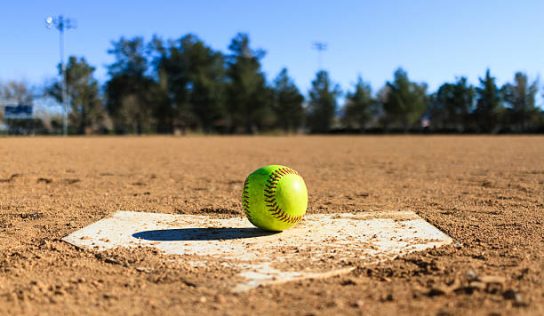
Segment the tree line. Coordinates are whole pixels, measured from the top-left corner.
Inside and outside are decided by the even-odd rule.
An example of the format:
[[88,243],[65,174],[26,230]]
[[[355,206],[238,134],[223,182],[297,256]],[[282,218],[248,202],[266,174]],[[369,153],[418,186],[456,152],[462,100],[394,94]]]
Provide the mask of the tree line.
[[[429,92],[426,84],[412,81],[405,70],[399,68],[382,88],[374,92],[368,82],[359,76],[354,86],[344,92],[331,78],[329,72],[319,69],[306,95],[296,86],[287,69],[282,69],[273,80],[267,80],[261,64],[265,51],[251,47],[249,35],[240,33],[233,38],[226,53],[214,50],[194,34],[189,34],[177,39],[163,39],[157,36],[147,42],[141,37],[121,38],[113,42],[108,52],[115,59],[107,68],[109,78],[102,86],[94,77],[95,67],[89,65],[84,57],[70,57],[66,65],[66,77],[68,100],[70,107],[69,120],[70,134],[106,133],[125,134],[161,133],[166,134],[194,131],[205,133],[239,133],[250,134],[280,131],[287,133],[307,132],[312,133],[350,132],[355,133],[408,132],[489,133],[511,132],[544,132],[544,113],[537,103],[539,84],[520,71],[515,74],[512,82],[499,86],[489,70],[480,78],[477,86],[471,85],[464,76],[443,84],[434,92]],[[61,84],[57,81],[46,86],[45,93],[61,101]]]

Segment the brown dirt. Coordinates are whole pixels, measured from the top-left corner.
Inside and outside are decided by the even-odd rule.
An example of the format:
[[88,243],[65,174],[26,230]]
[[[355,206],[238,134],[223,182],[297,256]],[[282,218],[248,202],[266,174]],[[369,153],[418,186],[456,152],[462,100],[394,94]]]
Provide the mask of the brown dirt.
[[[238,315],[245,314],[442,314],[544,314],[544,137],[414,137],[213,137],[41,138],[0,138],[0,314],[186,314],[205,313]],[[172,213],[205,214],[212,216],[242,216],[240,194],[245,176],[258,167],[272,163],[280,163],[296,169],[304,176],[310,192],[310,213],[414,210],[455,239],[454,245],[371,266],[353,262],[356,269],[351,274],[318,280],[308,280],[260,288],[245,294],[230,294],[223,281],[236,272],[224,269],[219,261],[210,260],[206,267],[192,267],[147,249],[110,251],[104,254],[84,252],[62,242],[60,238],[117,210],[150,211]]]

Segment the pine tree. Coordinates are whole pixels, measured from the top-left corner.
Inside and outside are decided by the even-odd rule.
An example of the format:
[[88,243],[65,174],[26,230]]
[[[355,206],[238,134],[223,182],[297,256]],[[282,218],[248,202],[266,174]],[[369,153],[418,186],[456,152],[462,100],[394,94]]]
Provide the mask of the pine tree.
[[160,39],[155,38],[153,46],[156,56],[154,61],[155,71],[161,87],[167,95],[167,108],[162,111],[166,116],[173,118],[172,124],[179,126],[188,126],[197,125],[207,132],[215,130],[225,116],[224,101],[224,92],[225,80],[222,54],[213,50],[195,35],[188,34],[175,41],[164,44]]
[[122,38],[112,43],[113,47],[108,52],[113,55],[115,60],[112,64],[108,66],[108,71],[110,78],[106,84],[107,104],[107,109],[113,120],[116,132],[121,133],[135,133],[139,134],[153,132],[157,131],[155,122],[155,107],[159,105],[164,98],[161,96],[159,88],[157,84],[148,74],[149,68],[144,40],[140,37],[136,37],[131,39]]
[[276,117],[278,126],[282,128],[285,133],[293,132],[301,127],[304,114],[303,104],[304,98],[290,77],[286,68],[283,68],[274,81],[274,85],[273,89],[274,93],[274,110]]
[[470,115],[473,109],[474,97],[475,93],[474,88],[467,81],[466,77],[461,77],[454,83],[446,83],[440,86],[434,97],[433,107],[431,110],[431,124],[450,130],[463,131],[470,126]]
[[[88,64],[84,57],[78,58],[74,56],[70,56],[67,63],[65,72],[67,88],[66,89],[71,110],[69,114],[70,126],[77,134],[87,134],[99,132],[105,128],[105,121],[106,115],[99,92],[99,87],[98,82],[93,76],[95,68]],[[54,97],[60,102],[62,98],[61,95],[61,85],[58,81],[48,88],[48,93]]]
[[316,77],[312,82],[312,86],[309,92],[308,117],[308,121],[311,133],[328,133],[332,128],[337,109],[337,98],[340,94],[340,88],[330,80],[328,72],[322,70],[317,72]]
[[500,92],[496,84],[495,78],[491,76],[489,69],[488,68],[484,78],[480,78],[480,87],[476,88],[477,97],[476,108],[474,112],[478,130],[482,132],[496,132],[499,127],[499,117],[501,110],[501,101]]
[[385,90],[385,98],[383,106],[386,115],[385,120],[387,126],[391,125],[400,127],[406,132],[419,121],[427,106],[426,89],[426,85],[409,81],[407,72],[400,68],[395,71],[393,81],[387,82]]
[[505,84],[501,90],[504,100],[507,106],[507,111],[508,117],[506,121],[514,131],[520,132],[529,131],[535,128],[538,114],[538,109],[536,105],[536,96],[538,92],[538,82],[537,80],[530,82],[527,75],[518,71],[514,77],[514,82]]
[[273,124],[271,108],[271,91],[266,85],[266,81],[265,76],[261,68],[261,64],[260,60],[264,57],[264,51],[260,50],[255,50],[250,47],[250,40],[247,34],[239,33],[233,38],[229,46],[230,54],[226,57],[227,65],[227,85],[226,90],[229,130],[232,132],[237,132],[254,133]]
[[373,113],[373,107],[376,103],[372,96],[371,85],[367,83],[360,77],[359,77],[353,91],[347,94],[346,103],[344,107],[343,120],[344,125],[348,128],[359,128],[363,133],[372,117]]

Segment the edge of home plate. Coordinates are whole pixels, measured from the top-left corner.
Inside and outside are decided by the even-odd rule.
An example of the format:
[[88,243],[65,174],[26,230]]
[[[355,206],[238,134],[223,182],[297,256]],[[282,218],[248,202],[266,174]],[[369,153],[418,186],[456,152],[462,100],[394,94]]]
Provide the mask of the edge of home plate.
[[[355,268],[344,265],[346,258],[356,259],[360,262],[374,263],[406,254],[452,243],[452,239],[412,211],[343,213],[331,214],[308,214],[299,226],[280,233],[269,233],[253,227],[246,219],[241,217],[220,219],[199,215],[177,215],[157,213],[118,211],[110,216],[81,229],[67,236],[63,240],[78,247],[98,251],[102,251],[117,247],[132,247],[145,246],[155,248],[166,254],[203,256],[202,262],[194,261],[195,265],[201,264],[211,256],[219,258],[227,264],[239,269],[243,282],[231,285],[234,292],[243,292],[262,285],[281,283],[296,280],[312,278],[323,278],[350,272]],[[312,265],[317,262],[326,262],[336,267],[327,271],[311,271]],[[304,271],[280,270],[277,266],[286,266],[297,261],[305,266]],[[310,253],[302,258],[298,253]]]

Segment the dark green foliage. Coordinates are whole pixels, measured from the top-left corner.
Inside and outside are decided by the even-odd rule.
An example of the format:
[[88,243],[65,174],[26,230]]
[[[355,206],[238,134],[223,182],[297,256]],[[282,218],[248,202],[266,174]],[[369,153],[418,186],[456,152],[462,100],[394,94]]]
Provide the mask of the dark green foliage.
[[197,126],[208,132],[215,131],[217,127],[222,125],[225,116],[224,95],[225,80],[222,54],[213,50],[207,46],[195,35],[189,34],[177,40],[166,43],[155,37],[152,46],[156,54],[154,63],[156,75],[161,87],[167,95],[167,107],[160,112],[172,118],[172,124],[176,127],[184,129]]
[[384,94],[385,99],[383,106],[385,113],[385,120],[386,128],[390,127],[401,128],[406,131],[416,126],[427,107],[426,92],[426,85],[413,82],[410,81],[406,72],[401,67],[395,71],[393,81],[387,82]]
[[[65,75],[67,87],[66,88],[68,99],[67,101],[70,105],[69,122],[70,130],[74,131],[78,134],[87,134],[99,132],[106,128],[105,123],[106,115],[99,92],[99,88],[97,80],[93,76],[95,68],[89,65],[83,57],[79,58],[72,56],[68,59]],[[48,88],[48,93],[54,97],[60,102],[62,99],[61,83],[57,81],[52,86]]]
[[473,110],[474,104],[475,89],[467,81],[466,77],[461,77],[454,83],[446,83],[440,86],[438,90],[433,96],[432,106],[430,110],[432,127],[441,130],[462,132],[471,125],[471,114]]
[[[463,77],[440,86],[434,94],[427,95],[427,84],[412,82],[402,68],[395,70],[394,77],[373,96],[371,86],[360,78],[347,96],[339,117],[337,99],[341,94],[339,86],[332,82],[327,71],[319,71],[312,82],[305,108],[304,98],[284,67],[272,83],[268,85],[261,63],[265,54],[263,50],[251,48],[248,34],[239,33],[232,40],[226,54],[213,49],[195,35],[189,34],[174,40],[164,40],[155,36],[147,44],[142,37],[122,38],[113,42],[109,52],[115,60],[108,67],[109,80],[105,83],[103,99],[97,82],[93,77],[94,69],[82,58],[70,57],[67,67],[68,93],[71,106],[70,117],[71,132],[82,133],[104,131],[110,124],[116,133],[174,133],[178,131],[200,131],[206,133],[254,133],[281,130],[287,133],[295,132],[306,126],[311,133],[350,132],[357,130],[368,133],[421,131],[442,132],[544,132],[544,113],[537,103],[538,82],[530,82],[524,73],[515,73],[514,81],[499,88],[488,70],[476,89]],[[5,85],[0,94],[7,98],[17,94],[31,101],[31,94],[20,85]],[[60,100],[60,86],[58,81],[47,91]]]
[[309,92],[308,117],[308,123],[311,133],[326,133],[330,131],[333,125],[337,109],[337,98],[340,94],[340,88],[330,80],[328,72],[323,70],[317,72],[316,77],[312,82],[312,86]]
[[286,68],[283,68],[274,81],[274,103],[273,107],[277,122],[277,126],[282,128],[284,132],[295,132],[302,126],[304,115],[304,111],[303,104],[304,98],[290,77]]
[[514,82],[505,84],[501,89],[502,96],[506,105],[506,109],[507,117],[504,123],[516,132],[531,131],[535,130],[538,126],[538,120],[539,112],[536,106],[536,97],[538,90],[538,82],[536,81],[530,82],[526,74],[519,72],[517,72],[514,77]]
[[112,48],[108,50],[109,54],[113,55],[115,61],[110,65],[108,67],[108,72],[111,77],[122,74],[127,76],[138,77],[144,77],[148,69],[148,61],[145,54],[145,48],[144,39],[141,37],[136,37],[129,39],[122,37],[117,41],[112,41]]
[[479,79],[481,85],[476,89],[477,97],[476,108],[474,112],[474,116],[476,121],[478,131],[488,133],[493,132],[497,132],[499,128],[499,118],[502,109],[500,92],[495,82],[495,78],[491,76],[489,69],[486,72],[485,77]]
[[273,122],[271,110],[271,91],[266,85],[264,73],[262,72],[260,60],[264,57],[264,51],[260,50],[254,50],[250,48],[250,40],[247,34],[239,33],[234,37],[229,46],[230,53],[227,57],[227,77],[226,92],[227,108],[228,112],[227,117],[228,130],[231,132],[237,132],[254,133],[261,129],[269,127]]
[[107,104],[108,111],[113,121],[116,133],[137,133],[135,134],[147,133],[156,131],[154,124],[156,116],[156,108],[161,106],[165,99],[157,83],[151,77],[147,75],[148,67],[148,60],[146,54],[143,38],[139,37],[129,39],[122,38],[113,43],[113,48],[107,51],[115,57],[115,62],[108,67],[108,71],[111,78],[106,84]]
[[342,119],[344,126],[350,129],[358,128],[362,133],[367,127],[373,116],[374,109],[376,102],[373,98],[370,84],[363,81],[363,78],[359,77],[353,91],[347,94],[346,102]]

